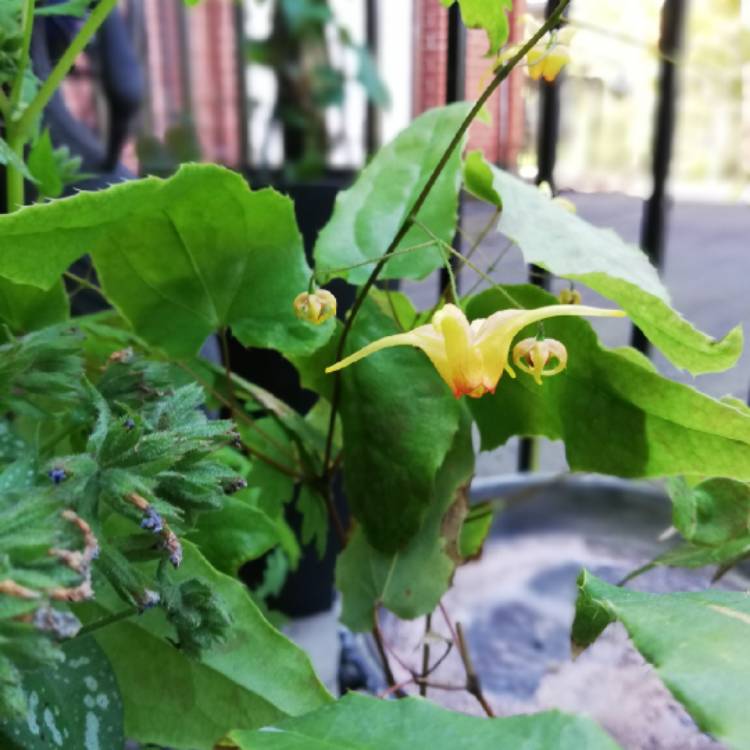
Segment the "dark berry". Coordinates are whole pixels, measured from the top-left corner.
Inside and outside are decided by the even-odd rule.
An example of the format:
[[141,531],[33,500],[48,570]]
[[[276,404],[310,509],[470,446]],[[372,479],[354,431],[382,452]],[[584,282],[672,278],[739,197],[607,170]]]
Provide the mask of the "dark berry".
[[241,477],[236,477],[225,482],[223,487],[225,494],[231,495],[247,487],[247,483],[245,479]]
[[126,431],[131,431],[135,426],[135,421],[131,418],[129,417],[124,421],[123,426]]
[[53,467],[48,473],[49,479],[56,485],[58,485],[67,478],[67,474],[64,468],[58,467]]

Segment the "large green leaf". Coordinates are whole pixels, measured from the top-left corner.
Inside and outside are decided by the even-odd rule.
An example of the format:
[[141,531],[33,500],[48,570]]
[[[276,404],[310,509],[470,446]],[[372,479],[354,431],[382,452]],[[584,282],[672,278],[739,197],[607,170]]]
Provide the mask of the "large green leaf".
[[[562,341],[569,353],[567,370],[537,386],[531,378],[520,372],[515,380],[503,375],[495,393],[469,402],[480,430],[483,449],[493,449],[515,435],[539,435],[564,440],[568,462],[572,470],[597,472],[626,477],[647,477],[682,474],[750,479],[750,413],[704,395],[691,387],[668,380],[657,373],[647,360],[631,349],[610,350],[601,345],[589,323],[573,317],[548,319],[544,324],[545,335]],[[506,299],[498,290],[489,290],[468,302],[469,318],[484,317],[509,305]],[[555,298],[533,286],[507,287],[519,303],[530,308],[553,303]],[[518,337],[534,335],[538,329],[532,327]]]
[[24,682],[28,696],[29,709],[24,721],[13,723],[0,720],[0,746],[5,750],[51,750],[59,748],[80,748],[84,750],[95,750],[99,748],[122,748],[124,744],[122,702],[113,671],[107,659],[92,637],[75,638],[64,645],[65,662],[56,668],[41,669],[27,675]]
[[613,231],[594,227],[582,219],[557,205],[536,188],[493,166],[495,188],[502,198],[503,208],[498,230],[516,242],[526,261],[543,267],[555,275],[580,282],[618,304],[644,333],[675,365],[695,374],[724,370],[736,363],[742,349],[742,332],[739,326],[718,341],[697,330],[670,307],[668,294],[646,256],[641,250],[622,241]]
[[245,563],[261,556],[280,542],[278,524],[256,506],[252,499],[253,491],[247,490],[239,495],[226,498],[220,509],[203,513],[199,516],[195,529],[188,534],[188,538],[197,545],[202,553],[214,567],[229,575],[236,575],[240,567]]
[[[341,408],[344,442],[344,476],[348,502],[371,544],[382,552],[392,553],[404,547],[415,534],[435,496],[435,478],[446,457],[459,427],[460,405],[423,354],[411,348],[398,348],[375,354],[342,371],[343,393]],[[358,349],[374,340],[396,332],[395,323],[369,299],[359,313],[347,342],[347,353]]]
[[343,596],[342,620],[351,630],[364,631],[371,629],[376,607],[381,604],[403,618],[411,619],[433,611],[450,585],[456,565],[461,560],[460,537],[467,510],[467,487],[474,470],[474,455],[471,438],[471,421],[466,410],[462,410],[461,423],[450,451],[437,475],[433,497],[424,519],[416,534],[402,550],[388,554],[377,550],[368,541],[360,528],[356,531],[337,563],[337,585]]
[[747,698],[750,693],[750,652],[747,647],[750,630],[750,598],[744,593],[713,591],[659,595],[642,593],[611,586],[584,571],[579,579],[579,595],[572,635],[575,645],[586,647],[595,640],[609,623],[619,621],[624,625],[636,647],[655,668],[664,683],[694,718],[698,726],[734,748],[745,750],[750,746],[750,720]]
[[[381,257],[388,247],[469,110],[469,103],[460,103],[428,111],[417,118],[392,142],[380,150],[352,187],[338,196],[332,218],[320,234],[315,249],[316,266],[320,277],[339,276],[355,284],[363,283],[372,271],[374,263],[343,271],[347,267]],[[434,186],[419,215],[420,221],[445,242],[450,242],[455,231],[461,170],[460,149],[456,149]],[[436,247],[427,247],[393,257],[384,268],[380,278],[422,278],[443,264],[442,252]],[[423,243],[431,239],[420,229],[414,226],[399,245],[399,250]]]
[[[233,728],[257,728],[289,715],[300,715],[324,705],[330,698],[311,667],[308,657],[265,620],[242,584],[214,570],[190,543],[184,543],[185,560],[175,577],[178,581],[196,577],[208,583],[232,614],[233,622],[228,639],[196,660],[185,656],[167,641],[172,631],[158,609],[97,631],[97,639],[111,661],[124,697],[126,734],[142,742],[150,742],[184,750],[211,750],[213,743]],[[116,597],[100,596],[90,610],[102,615],[120,610],[123,606]]]
[[67,320],[69,313],[69,307],[67,295],[61,281],[56,282],[48,291],[24,284],[19,284],[0,278],[0,318],[14,333],[21,334],[37,330]]
[[242,750],[371,750],[402,750],[406,747],[436,750],[476,750],[482,748],[497,750],[615,750],[619,746],[591,721],[554,712],[488,720],[449,711],[422,699],[412,698],[394,701],[386,701],[349,692],[336,703],[306,716],[282,722],[257,732],[233,731],[228,738]]
[[[509,23],[506,13],[512,9],[512,0],[458,0],[464,24],[470,28],[480,28],[486,31],[489,43],[488,56],[496,54],[509,37]],[[453,5],[456,0],[441,0],[442,4],[447,7]]]
[[142,338],[176,356],[192,356],[211,332],[228,325],[246,346],[276,347],[301,354],[316,349],[333,333],[333,321],[316,327],[295,319],[291,303],[298,292],[307,288],[310,275],[290,200],[269,189],[251,191],[241,176],[214,165],[185,165],[169,180],[149,178],[28,208],[0,218],[0,276],[48,290],[74,259],[91,252],[104,292]]

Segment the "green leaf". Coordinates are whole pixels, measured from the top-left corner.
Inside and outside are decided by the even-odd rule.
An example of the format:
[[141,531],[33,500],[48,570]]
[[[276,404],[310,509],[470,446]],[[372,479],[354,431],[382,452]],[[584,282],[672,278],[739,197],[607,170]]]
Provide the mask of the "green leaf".
[[61,281],[56,282],[48,291],[24,284],[19,284],[0,278],[0,320],[8,326],[13,333],[22,334],[37,330],[66,320],[69,316],[69,306],[67,294]]
[[[460,424],[461,410],[460,405],[423,354],[411,348],[398,348],[375,354],[342,371],[341,415],[344,441],[344,480],[349,504],[371,544],[382,552],[392,553],[401,548],[414,536],[434,498],[436,476],[453,442]],[[370,342],[395,332],[395,324],[369,299],[360,311],[347,342],[347,354]]]
[[358,61],[357,79],[364,89],[367,96],[375,105],[382,108],[386,108],[390,106],[391,98],[387,87],[379,73],[376,60],[365,45],[352,45]]
[[[183,750],[211,750],[215,742],[240,723],[243,729],[257,728],[287,716],[302,715],[323,705],[331,699],[315,674],[307,656],[265,620],[241,583],[214,570],[190,543],[186,541],[184,563],[174,576],[177,581],[195,578],[205,581],[226,605],[234,620],[227,639],[204,654],[200,660],[190,659],[165,640],[172,635],[161,611],[154,610],[99,630],[96,637],[111,661],[124,698],[126,735],[144,743],[150,742]],[[96,604],[86,605],[86,610],[95,617],[121,610],[122,605],[116,597],[98,594]]]
[[416,534],[403,549],[390,554],[378,551],[368,541],[359,527],[338,559],[336,580],[343,597],[342,621],[353,631],[371,630],[376,605],[382,604],[402,618],[411,619],[433,611],[450,585],[456,565],[461,562],[460,537],[468,507],[466,490],[474,470],[474,455],[471,438],[471,421],[466,410],[462,409],[460,426],[454,438],[453,444],[435,480],[435,489],[424,519]]
[[35,16],[42,16],[63,15],[81,18],[85,15],[88,9],[91,4],[91,0],[69,0],[56,4],[50,4],[36,8],[34,12]]
[[[512,0],[458,0],[464,24],[469,28],[483,28],[487,34],[489,45],[487,56],[495,56],[507,40],[509,35],[509,23],[506,13],[512,9]],[[450,7],[457,0],[440,0],[445,7]]]
[[233,731],[228,737],[242,750],[374,750],[402,750],[406,747],[427,748],[434,750],[477,750],[481,748],[502,750],[617,750],[617,745],[598,727],[588,719],[574,717],[555,712],[488,720],[446,710],[423,699],[411,698],[394,701],[386,701],[350,692],[334,704],[303,717],[282,722],[257,732]]
[[619,305],[652,342],[677,366],[696,374],[725,370],[735,364],[742,350],[742,331],[738,326],[720,340],[715,340],[697,330],[670,307],[669,296],[645,254],[637,248],[624,242],[611,230],[599,229],[557,205],[537,189],[493,166],[494,186],[503,199],[503,210],[498,230],[517,243],[527,263],[539,265],[555,275],[580,282]]
[[750,486],[746,483],[723,478],[709,479],[692,487],[684,478],[676,478],[668,482],[668,488],[673,504],[673,524],[687,541],[658,556],[653,560],[630,574],[631,579],[659,565],[677,567],[696,568],[714,565],[719,566],[715,578],[719,578],[737,563],[750,555]]
[[483,502],[471,506],[461,529],[459,540],[459,553],[462,558],[471,558],[477,556],[481,551],[484,543],[491,529],[494,518],[492,502]]
[[305,484],[300,489],[297,505],[297,510],[302,516],[301,539],[303,545],[314,543],[318,557],[322,559],[325,554],[328,540],[328,515],[324,498],[317,492]]
[[[412,206],[469,110],[469,103],[459,103],[426,112],[415,120],[389,144],[379,151],[351,188],[338,195],[332,218],[320,233],[315,248],[316,265],[319,278],[339,276],[355,284],[362,284],[371,273],[374,263],[345,270],[351,266],[380,258],[406,218]],[[420,221],[445,242],[452,241],[456,223],[458,194],[460,179],[460,150],[456,148],[420,212]],[[443,257],[438,247],[425,247],[393,258],[384,267],[381,278],[422,278],[442,265]],[[397,249],[402,250],[428,241],[429,237],[419,227],[412,227]]]
[[[41,196],[55,198],[62,194],[64,187],[62,179],[58,171],[53,147],[49,131],[47,128],[33,145],[29,153],[28,162],[28,167],[37,182],[37,187]],[[48,6],[53,9],[61,6]],[[46,8],[40,8],[37,13],[41,10],[46,10]]]
[[609,585],[584,571],[579,578],[579,595],[572,635],[575,644],[584,648],[594,641],[609,623],[619,621],[625,626],[635,646],[654,667],[667,687],[689,712],[700,728],[731,747],[743,750],[750,746],[750,715],[747,710],[747,696],[750,692],[750,651],[746,648],[750,631],[750,598],[744,593],[712,591],[658,595],[642,593]]
[[[569,353],[567,370],[537,386],[529,376],[519,372],[515,380],[503,375],[495,394],[468,402],[481,433],[482,450],[493,449],[515,435],[538,435],[564,440],[569,467],[576,471],[591,471],[626,477],[645,477],[678,475],[725,476],[743,480],[750,479],[750,414],[711,398],[690,387],[666,379],[626,350],[612,350],[602,347],[588,321],[572,318],[553,318],[544,322],[545,335],[563,342]],[[490,290],[470,300],[467,307],[469,318],[479,318],[508,307],[506,298],[498,290]],[[532,286],[508,287],[517,301],[528,308],[554,303],[554,297]],[[519,334],[519,338],[537,333],[534,326]]]
[[29,709],[25,720],[13,723],[0,719],[0,743],[4,750],[51,750],[59,748],[80,748],[84,750],[94,750],[98,748],[122,748],[124,744],[122,702],[113,671],[107,659],[92,637],[81,637],[68,642],[63,646],[66,661],[56,668],[41,669],[27,675],[24,682],[28,696]]
[[0,165],[4,165],[9,166],[22,174],[27,180],[34,181],[34,179],[22,157],[17,154],[4,139],[0,138]]
[[310,275],[290,200],[270,189],[251,191],[241,176],[214,165],[185,165],[170,180],[148,178],[46,204],[28,207],[0,219],[0,276],[46,289],[54,285],[68,265],[87,251],[92,254],[105,295],[142,338],[176,356],[191,356],[210,333],[229,325],[238,339],[247,346],[274,347],[298,353],[313,351],[332,335],[333,321],[315,327],[295,318],[291,302],[299,291],[307,288]]
[[494,177],[491,167],[479,149],[468,153],[465,159],[463,169],[463,177],[466,190],[476,197],[498,208],[503,206],[502,199],[494,187]]
[[221,509],[202,513],[199,517],[195,529],[187,535],[187,539],[194,543],[213,566],[227,575],[236,575],[240,567],[248,561],[258,558],[274,547],[279,541],[279,532],[276,523],[253,504],[249,497],[252,491],[246,491],[225,499]]
[[750,484],[723,478],[712,478],[692,487],[683,479],[674,479],[667,485],[673,504],[673,524],[687,540],[706,545],[715,545],[743,536],[750,536]]

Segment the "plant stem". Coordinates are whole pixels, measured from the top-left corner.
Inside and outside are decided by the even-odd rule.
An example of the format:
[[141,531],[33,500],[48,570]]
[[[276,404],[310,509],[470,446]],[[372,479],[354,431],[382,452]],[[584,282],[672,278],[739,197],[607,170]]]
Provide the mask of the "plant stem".
[[106,296],[100,287],[87,279],[69,271],[65,271],[63,275],[81,287],[97,293],[106,301]]
[[[11,90],[9,115],[12,115],[16,111],[22,94],[25,75],[29,60],[29,53],[33,29],[35,0],[24,0],[22,8],[22,46],[19,61],[19,66]],[[9,127],[9,123],[6,123],[6,127]]]
[[[9,162],[6,166],[6,205],[7,213],[11,213],[19,209],[24,205],[25,201],[24,178],[22,173]],[[18,134],[10,123],[6,123],[6,130],[7,142],[10,149],[17,155],[19,159],[23,160],[23,148],[24,142],[22,137]]]
[[116,6],[118,0],[101,0],[90,14],[47,78],[42,85],[34,98],[16,123],[16,132],[23,135],[30,131],[34,121],[41,113],[73,66],[78,56],[86,47],[93,36],[110,13]]
[[[425,619],[425,637],[422,652],[422,665],[421,674],[422,680],[426,680],[429,672],[430,646],[428,638],[431,630],[432,614],[428,613]],[[422,697],[426,697],[427,693],[427,686],[426,682],[422,681],[419,684],[419,692]]]
[[493,718],[495,714],[486,699],[482,691],[480,681],[473,664],[461,624],[457,621],[456,626],[456,632],[458,639],[458,647],[460,656],[466,672],[466,690],[478,701],[488,717]]
[[375,610],[372,633],[378,652],[382,665],[385,677],[389,687],[398,690],[398,685],[393,674],[385,647],[382,633],[379,626],[378,619],[377,609]]
[[[338,343],[336,359],[340,360],[344,351],[347,338],[356,317],[369,291],[377,280],[390,255],[394,253],[410,228],[452,155],[460,145],[469,127],[492,94],[516,66],[547,32],[556,27],[571,0],[561,0],[555,10],[536,33],[519,48],[506,64],[501,67],[470,110],[427,180],[424,186],[390,244],[364,284],[360,289],[345,323]],[[331,401],[331,409],[323,465],[327,480],[329,476],[328,469],[332,448],[334,430],[341,396],[341,371],[334,373],[334,383]]]
[[233,421],[236,421],[236,415],[240,410],[235,394],[232,379],[232,371],[231,367],[227,328],[224,325],[219,332],[219,336],[227,390],[228,396],[228,406],[230,417]]
[[511,304],[518,308],[524,307],[509,293],[501,286],[497,284],[483,271],[465,256],[463,255],[449,244],[438,237],[425,225],[415,219],[414,224],[433,237],[435,241],[449,253],[462,260],[464,264],[476,273],[494,288],[501,292]]
[[108,615],[96,620],[81,628],[76,637],[80,637],[89,634],[107,626],[128,618],[139,613],[138,607],[131,607],[127,609]]

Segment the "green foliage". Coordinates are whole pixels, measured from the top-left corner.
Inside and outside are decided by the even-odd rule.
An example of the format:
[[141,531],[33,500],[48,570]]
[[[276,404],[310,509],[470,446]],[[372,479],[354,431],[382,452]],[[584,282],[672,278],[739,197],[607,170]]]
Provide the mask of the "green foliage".
[[69,303],[65,289],[61,281],[56,282],[48,291],[24,284],[16,284],[0,277],[0,321],[16,334],[28,333],[66,320],[69,315]]
[[[487,34],[489,45],[487,56],[495,56],[508,39],[510,29],[507,14],[512,9],[512,0],[458,0],[459,6],[464,24],[470,28],[483,28]],[[445,7],[453,5],[456,0],[440,0]]]
[[384,701],[350,692],[336,703],[303,717],[275,723],[271,729],[257,732],[233,731],[228,738],[241,750],[323,750],[346,747],[352,750],[401,750],[406,746],[439,750],[473,750],[486,747],[496,750],[549,750],[617,750],[617,745],[600,729],[587,719],[575,718],[556,712],[487,720],[447,711],[424,700],[414,698],[392,701]]
[[11,83],[15,79],[20,60],[23,43],[21,25],[21,0],[4,0],[0,5],[0,85]]
[[658,565],[692,568],[717,566],[714,578],[718,579],[734,566],[750,556],[750,487],[747,483],[723,478],[708,479],[692,487],[684,478],[675,478],[667,484],[673,504],[673,523],[685,541],[663,553],[647,564],[632,573],[631,578],[641,574]]
[[81,18],[85,15],[92,3],[91,0],[65,0],[67,1],[54,4],[45,4],[35,8],[35,16],[41,16],[63,15]]
[[[195,579],[203,581],[231,613],[231,624],[222,643],[206,652],[196,661],[169,643],[176,633],[157,609],[99,630],[95,636],[113,665],[123,695],[126,735],[144,743],[151,742],[183,750],[212,750],[214,743],[233,728],[258,728],[288,716],[300,715],[324,705],[330,698],[313,671],[307,656],[267,622],[240,583],[212,568],[193,545],[186,543],[183,567],[173,573],[173,580],[179,584]],[[113,592],[102,590],[94,603],[86,605],[87,619],[119,611],[122,606]]]
[[69,264],[89,249],[105,294],[142,338],[176,356],[193,355],[210,333],[228,326],[246,346],[278,347],[298,354],[314,350],[332,334],[333,322],[315,328],[295,319],[291,304],[298,291],[307,287],[310,276],[290,201],[272,190],[250,191],[241,176],[212,165],[187,165],[169,180],[150,178],[114,186],[107,191],[81,194],[64,200],[28,207],[0,219],[0,277],[46,289],[52,287]]
[[[378,260],[398,230],[469,109],[465,102],[429,111],[419,117],[389,144],[383,148],[362,171],[353,187],[338,195],[332,218],[321,232],[315,246],[316,274],[321,281],[337,275],[354,284],[362,283],[369,275],[374,264],[348,268],[369,260]],[[445,243],[452,240],[455,229],[460,173],[460,157],[457,149],[449,160],[420,213],[420,219]],[[436,247],[425,247],[410,253],[394,256],[383,269],[382,278],[422,278],[443,264],[442,252]],[[413,227],[398,246],[399,251],[423,243],[430,239],[419,227]]]
[[195,529],[187,534],[186,538],[198,546],[204,555],[216,569],[228,575],[236,575],[239,569],[244,563],[262,556],[282,541],[283,533],[279,527],[279,521],[275,521],[256,506],[253,490],[247,490],[239,494],[225,499],[221,508],[200,514]]
[[502,199],[494,187],[494,174],[489,164],[484,158],[481,151],[477,150],[468,153],[464,161],[463,174],[464,185],[467,191],[476,197],[498,208],[502,208]]
[[[421,353],[411,349],[398,349],[375,355],[342,372],[343,394],[341,413],[344,445],[344,477],[348,501],[370,544],[384,553],[393,553],[403,548],[416,533],[435,497],[435,478],[453,443],[461,422],[462,409],[426,358]],[[395,324],[369,300],[359,314],[348,341],[348,353],[378,338],[395,332]]]
[[717,341],[697,330],[670,307],[668,294],[644,253],[637,248],[625,243],[611,230],[596,228],[557,205],[536,188],[493,166],[494,188],[502,198],[504,209],[497,229],[517,243],[527,263],[539,265],[557,276],[580,282],[619,305],[652,342],[677,366],[696,374],[725,370],[735,363],[742,350],[742,332],[740,327],[735,328],[722,339]]
[[750,720],[748,716],[746,696],[750,690],[750,655],[746,647],[750,615],[750,600],[745,593],[714,591],[658,595],[641,593],[609,585],[586,572],[579,577],[579,595],[572,635],[575,644],[583,649],[595,640],[609,623],[619,621],[624,625],[635,646],[654,667],[664,683],[694,718],[699,727],[733,748],[741,749],[750,746]]
[[25,681],[28,695],[28,710],[22,720],[10,722],[0,718],[0,741],[4,750],[52,750],[63,747],[91,750],[95,748],[123,748],[125,741],[123,730],[122,702],[115,676],[104,654],[90,636],[66,643],[61,650],[64,660],[59,666],[29,673]]
[[[743,480],[750,479],[750,414],[704,395],[694,389],[662,377],[631,350],[607,349],[599,343],[589,323],[579,318],[554,318],[544,322],[545,335],[563,342],[569,352],[568,368],[539,387],[530,378],[502,376],[495,394],[469,403],[482,437],[482,448],[486,450],[499,446],[515,435],[537,435],[564,440],[569,467],[577,471],[591,471],[626,477],[642,477],[684,474],[705,476],[720,475]],[[508,307],[508,299],[497,290],[490,290],[472,299],[466,307],[471,320]],[[528,308],[554,303],[554,297],[534,287],[507,287],[517,301]],[[519,338],[536,334],[535,327],[519,334]]]
[[[471,441],[470,420],[465,409],[460,409],[459,425],[450,448],[436,474],[423,520],[406,545],[389,553],[375,549],[361,529],[357,530],[338,560],[336,583],[343,596],[342,620],[351,630],[364,631],[371,629],[376,607],[381,604],[403,618],[411,619],[433,611],[449,587],[456,565],[462,561],[459,541],[468,508],[467,487],[474,470],[474,456]],[[381,498],[373,494],[373,509],[398,515],[401,511],[397,507],[398,498],[386,506],[386,494]]]
[[[30,175],[36,183],[37,190],[40,198],[57,198],[61,196],[66,186],[87,177],[79,171],[83,160],[80,156],[73,156],[66,145],[55,149],[50,138],[49,130],[45,130],[32,145],[27,162]],[[57,9],[62,6],[49,6]]]
[[65,658],[56,641],[75,634],[79,627],[78,621],[52,602],[59,598],[55,592],[85,584],[88,571],[77,572],[66,565],[59,555],[51,554],[51,550],[79,551],[83,545],[77,528],[61,514],[64,508],[46,491],[34,488],[38,467],[30,456],[9,464],[0,474],[0,677],[0,716],[19,717],[27,711],[27,697],[24,691],[25,673],[41,666],[51,665]]

